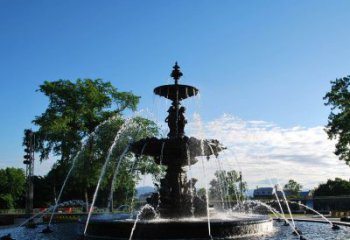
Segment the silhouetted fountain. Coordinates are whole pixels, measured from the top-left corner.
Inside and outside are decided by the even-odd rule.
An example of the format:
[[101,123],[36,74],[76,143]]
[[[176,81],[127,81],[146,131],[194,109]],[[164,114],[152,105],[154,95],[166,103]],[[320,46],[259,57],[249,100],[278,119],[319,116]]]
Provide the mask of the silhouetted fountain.
[[160,86],[154,89],[154,93],[160,96],[170,99],[172,103],[168,111],[169,114],[165,120],[169,126],[169,130],[168,138],[160,139],[152,138],[143,139],[131,145],[131,151],[137,155],[141,154],[152,156],[156,163],[166,166],[166,175],[161,181],[159,192],[159,198],[155,193],[147,202],[154,207],[159,206],[158,210],[162,218],[172,218],[196,216],[205,216],[207,213],[206,201],[190,193],[194,187],[194,179],[189,179],[183,167],[195,164],[197,162],[196,157],[203,156],[217,155],[223,148],[219,141],[215,140],[200,140],[193,137],[187,137],[184,130],[187,121],[184,115],[185,111],[185,107],[181,106],[181,101],[187,98],[192,97],[198,94],[198,89],[192,86],[177,84],[182,74],[176,62],[171,75],[175,79],[175,84]]
[[175,80],[175,84],[160,86],[154,89],[154,93],[172,101],[166,120],[169,128],[168,138],[145,138],[131,144],[130,149],[136,156],[144,155],[151,156],[157,164],[165,166],[165,176],[160,181],[159,191],[147,199],[148,205],[133,217],[117,215],[113,218],[113,214],[108,218],[91,218],[88,229],[85,233],[87,237],[93,236],[119,238],[164,239],[173,239],[225,237],[249,234],[254,234],[258,232],[268,231],[272,229],[272,221],[266,216],[221,217],[214,213],[209,212],[207,199],[203,199],[194,193],[196,179],[188,179],[185,168],[197,163],[196,157],[205,157],[209,160],[211,155],[217,156],[224,148],[216,139],[200,139],[185,136],[185,126],[187,122],[185,115],[185,107],[181,106],[181,101],[198,94],[199,90],[193,86],[183,85],[178,83],[182,75],[177,62],[170,76]]

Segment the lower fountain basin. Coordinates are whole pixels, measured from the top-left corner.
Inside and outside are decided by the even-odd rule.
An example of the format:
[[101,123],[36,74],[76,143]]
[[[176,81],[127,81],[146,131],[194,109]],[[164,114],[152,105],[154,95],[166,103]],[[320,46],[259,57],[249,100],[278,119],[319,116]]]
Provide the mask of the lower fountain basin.
[[[77,240],[78,235],[81,233],[82,224],[79,224],[79,232],[77,232],[78,228],[77,223],[55,223],[51,225],[52,233],[46,234],[41,233],[46,227],[46,225],[38,225],[36,229],[31,229],[23,227],[18,228],[14,228],[14,226],[4,227],[0,227],[0,237],[11,233],[12,238],[19,240],[21,239],[32,240],[38,239],[45,240]],[[350,226],[343,223],[345,226],[340,225],[342,229],[333,231],[327,222],[314,222],[315,220],[308,222],[306,218],[302,221],[296,221],[295,223],[298,229],[302,230],[305,237],[310,240],[316,239],[331,240],[339,240],[350,239]],[[238,238],[240,240],[284,240],[288,239],[297,240],[298,238],[292,234],[292,230],[290,226],[284,226],[283,222],[274,221],[273,231],[263,234],[252,235]],[[95,240],[107,240],[111,238],[96,237]],[[233,237],[234,240],[237,237]],[[95,238],[89,238],[90,240]]]
[[[184,219],[168,219],[142,220],[138,221],[134,230],[132,239],[208,239],[209,235],[208,224],[207,218],[188,218]],[[240,236],[263,233],[267,233],[273,231],[273,224],[271,219],[263,216],[254,216],[254,217],[215,219],[210,219],[210,230],[212,238],[228,238],[234,236]],[[96,218],[98,219],[91,219],[89,225],[86,235],[87,239],[94,239],[98,238],[109,239],[129,239],[134,225],[134,219],[126,219],[122,220],[118,219],[114,220],[110,218],[106,219]]]

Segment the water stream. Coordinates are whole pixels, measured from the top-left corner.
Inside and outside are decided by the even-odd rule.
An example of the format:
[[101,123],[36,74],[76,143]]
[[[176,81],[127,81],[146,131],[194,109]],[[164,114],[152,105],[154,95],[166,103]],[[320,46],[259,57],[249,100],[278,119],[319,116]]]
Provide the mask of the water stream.
[[[286,218],[285,215],[283,208],[280,202],[280,200],[277,193],[277,188],[276,186],[276,191],[274,191],[274,194],[278,204],[281,212],[283,216],[284,220]],[[269,178],[271,184],[272,186],[272,182]]]
[[113,196],[115,185],[115,181],[117,176],[119,172],[119,168],[124,157],[128,151],[130,145],[128,145],[124,150],[120,156],[119,157],[116,163],[116,167],[113,174],[111,185],[109,197],[107,209],[110,209],[112,213],[113,205]]
[[207,171],[206,169],[204,157],[201,157],[202,166],[204,175],[205,186],[206,200],[207,213],[208,229],[208,237],[209,235],[210,239],[214,239],[213,238],[211,234],[210,218],[209,205],[209,192],[207,178]]
[[289,201],[289,203],[298,204],[300,206],[304,207],[309,210],[317,214],[318,215],[331,225],[331,227],[333,227],[333,223],[329,220],[322,214],[312,208],[309,207],[301,203],[297,202],[293,202]]
[[[214,239],[213,238],[211,234],[210,218],[209,205],[209,192],[208,185],[207,172],[204,158],[206,157],[201,157],[202,166],[204,177],[205,184],[206,202],[207,213],[208,229],[208,237],[209,235],[210,239]],[[205,140],[201,139],[201,148],[202,156],[204,156],[204,141]]]
[[186,151],[189,171],[188,170],[190,181],[189,179],[190,189],[189,187],[190,192],[191,200],[190,198],[191,204],[191,209],[190,209],[192,217],[194,217],[194,209],[195,211],[194,204],[194,199],[193,182],[193,178],[191,166],[191,157],[190,150],[188,144],[186,144]]
[[281,190],[282,194],[283,197],[289,213],[291,220],[292,223],[294,228],[295,228],[295,224],[292,214],[290,207],[288,203],[288,201],[284,192],[283,189]]
[[149,209],[153,211],[154,214],[156,214],[156,212],[152,206],[148,204],[147,204],[142,207],[137,215],[135,220],[134,223],[133,227],[130,234],[129,240],[132,240],[133,235],[136,228],[137,224],[140,220],[141,215],[145,209]]
[[109,149],[106,159],[103,165],[101,170],[100,175],[93,197],[92,203],[89,209],[88,215],[85,226],[84,230],[84,234],[85,236],[88,226],[94,206],[97,196],[99,188],[103,178],[106,171],[106,169],[112,155],[113,150],[115,147],[122,133],[129,127],[130,127],[130,123],[131,123],[133,119],[132,118],[128,118],[123,124],[117,133],[111,146]]
[[257,200],[255,200],[251,201],[261,206],[263,206],[265,207],[274,214],[274,215],[278,217],[278,215],[282,217],[285,222],[288,223],[288,224],[292,230],[295,235],[297,235],[301,240],[301,235],[299,231],[298,230],[295,225],[291,224],[289,220],[283,215],[279,213],[278,212],[277,210],[270,206],[269,205]]
[[87,135],[86,141],[83,141],[83,144],[81,148],[76,154],[72,161],[72,164],[67,174],[59,193],[57,200],[56,200],[54,208],[53,208],[49,223],[48,222],[48,226],[50,226],[52,221],[58,205],[60,201],[63,191],[65,188],[67,182],[76,164],[77,160],[80,155],[84,150],[87,145],[88,141],[91,140],[91,142],[93,138],[96,134],[100,128],[102,126],[108,123],[117,118],[116,116],[113,116],[108,119],[104,121],[97,126],[95,128],[92,133],[88,136]]

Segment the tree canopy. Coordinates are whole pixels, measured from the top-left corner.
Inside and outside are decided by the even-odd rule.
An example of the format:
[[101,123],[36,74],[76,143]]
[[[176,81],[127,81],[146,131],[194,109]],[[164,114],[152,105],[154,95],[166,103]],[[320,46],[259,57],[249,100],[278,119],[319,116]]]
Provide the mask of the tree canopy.
[[344,180],[340,178],[335,178],[335,180],[333,180],[329,179],[326,183],[320,184],[314,191],[314,196],[333,196],[346,195],[350,195],[350,182],[346,180]]
[[244,194],[247,188],[247,183],[243,181],[241,174],[240,174],[234,170],[228,171],[223,170],[219,170],[215,172],[215,178],[211,180],[210,184],[209,193],[211,199],[216,200],[236,200],[244,198]]
[[81,140],[93,131],[98,124],[114,115],[120,115],[125,109],[135,110],[139,100],[138,97],[129,92],[118,92],[116,88],[109,82],[104,82],[100,79],[83,79],[85,80],[78,79],[75,83],[68,80],[46,81],[37,89],[49,98],[49,104],[44,113],[36,117],[33,123],[39,127],[39,129],[36,134],[40,140],[37,149],[41,155],[41,160],[47,158],[50,152],[61,156],[61,160],[69,160],[77,152],[81,145]]
[[291,179],[290,179],[287,184],[285,184],[283,189],[285,192],[289,192],[291,196],[298,196],[302,188],[302,185],[296,182],[295,180]]
[[[161,170],[156,167],[154,162],[145,157],[140,157],[136,164],[132,154],[128,153],[122,158],[120,157],[131,141],[135,141],[141,138],[154,136],[158,134],[158,127],[152,121],[139,117],[127,119],[122,116],[125,110],[135,110],[140,98],[129,92],[120,92],[108,82],[104,82],[99,79],[94,80],[88,79],[78,79],[75,83],[68,80],[61,80],[50,82],[46,81],[40,86],[39,91],[45,94],[49,99],[49,104],[44,113],[33,121],[39,128],[36,134],[38,141],[36,149],[41,154],[41,160],[47,158],[50,152],[61,157],[44,179],[35,179],[38,184],[46,181],[50,182],[51,189],[47,189],[49,197],[42,202],[55,202],[66,175],[74,162],[74,169],[64,192],[61,200],[85,198],[86,204],[90,201],[106,158],[110,155],[110,161],[107,166],[100,190],[105,194],[100,194],[97,203],[105,203],[111,188],[115,190],[115,197],[120,204],[133,195],[139,172],[133,171],[141,165],[144,172],[156,174]],[[118,178],[113,179],[114,171],[119,166]],[[113,144],[114,148],[110,149]]]
[[14,168],[10,168],[0,169],[0,208],[11,208],[18,207],[18,203],[21,199],[22,198],[25,191],[25,185],[26,181],[24,172],[22,169],[18,168]]
[[330,139],[337,139],[335,154],[340,158],[338,159],[343,160],[349,165],[350,163],[350,94],[349,90],[350,80],[350,76],[342,78],[334,80],[336,81],[331,81],[331,90],[327,92],[324,98],[325,104],[331,106],[331,112],[328,118],[328,123],[326,126],[326,131]]

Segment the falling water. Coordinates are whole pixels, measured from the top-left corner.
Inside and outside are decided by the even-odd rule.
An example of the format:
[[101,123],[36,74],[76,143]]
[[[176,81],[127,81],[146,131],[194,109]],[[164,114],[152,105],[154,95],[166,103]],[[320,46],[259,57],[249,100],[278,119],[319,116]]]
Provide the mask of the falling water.
[[[277,186],[276,189],[274,192],[274,194],[278,203],[280,209],[282,214],[284,217],[285,219],[285,214],[279,199],[277,192]],[[271,185],[272,185],[271,179],[270,181]]]
[[272,207],[260,201],[254,200],[255,201],[250,201],[260,205],[265,207],[272,212],[275,216],[279,215],[280,216],[285,220],[283,221],[286,221],[291,228],[294,233],[300,238],[301,238],[301,236],[299,232],[298,232],[296,227],[295,226],[295,225],[290,224],[289,220],[283,215],[282,217],[282,214],[278,213],[278,211]]
[[121,135],[129,126],[129,121],[130,123],[133,119],[132,118],[128,118],[123,124],[116,135],[112,144],[110,148],[109,149],[106,159],[102,168],[101,171],[99,179],[94,193],[92,203],[89,210],[88,215],[86,222],[84,232],[84,236],[86,233],[89,222],[97,196],[99,188],[106,170],[108,164],[112,154],[113,150],[117,143]]
[[[240,164],[237,159],[236,153],[233,151],[231,151],[232,155],[233,155],[233,159],[235,166],[237,166],[240,171],[241,173],[242,171]],[[235,190],[235,196],[237,200],[238,204],[239,203],[239,199],[240,199],[238,196],[237,192]],[[243,200],[244,199],[242,199],[241,204]]]
[[276,209],[269,205],[257,200],[249,200],[251,201],[246,201],[247,204],[252,203],[257,204],[257,206],[255,207],[253,207],[253,211],[256,207],[261,206],[262,206],[266,208],[272,213],[273,213],[276,218],[277,216],[277,218],[281,216],[285,219],[285,217],[280,214]]
[[[82,148],[75,156],[73,159],[71,168],[70,168],[66,177],[61,188],[57,199],[55,203],[55,205],[52,212],[48,226],[50,226],[54,216],[56,210],[60,199],[67,182],[71,173],[75,166],[76,162],[76,161],[78,158],[78,157],[82,151]],[[87,145],[85,143],[83,148]]]
[[132,227],[131,233],[129,239],[130,240],[132,240],[133,235],[136,228],[137,223],[140,221],[140,217],[144,209],[150,209],[155,213],[156,213],[154,209],[151,205],[147,204],[143,206],[140,210],[136,217],[135,221],[134,222],[133,229]]
[[[163,155],[165,144],[165,140],[163,143],[162,141],[160,156],[160,161],[159,166],[161,169],[163,160]],[[158,203],[156,209],[158,210],[160,207],[160,202],[161,204],[160,197],[160,189],[158,189]]]
[[[224,209],[224,194],[226,194],[228,193],[228,189],[226,189],[226,180],[225,176],[223,180],[223,178],[219,176],[218,179],[219,185],[220,195],[222,207],[223,211]],[[218,158],[216,158],[216,161],[218,165],[218,170],[219,168],[220,173],[223,173],[220,163]],[[207,144],[211,151],[212,155],[216,155],[215,154],[213,150],[211,145],[207,142]]]
[[[131,202],[130,207],[130,213],[131,215],[134,209],[134,205],[135,191],[133,191],[132,194]],[[133,162],[132,166],[131,166],[129,174],[131,175],[133,173],[135,166],[138,161],[138,157],[136,157],[136,158]],[[143,146],[140,153],[140,156],[142,156],[145,149],[147,145],[147,141]]]
[[286,204],[290,217],[294,228],[295,228],[295,224],[292,214],[290,207],[288,203],[288,201],[282,188],[281,193],[282,191],[282,195]]
[[[222,206],[222,210],[226,209],[225,208],[225,199],[224,201],[225,196],[229,196],[228,193],[226,178],[226,176],[222,177],[224,178],[220,177],[218,178],[220,193],[221,202]],[[219,165],[219,161],[216,157],[216,160],[217,166],[221,174],[225,174],[224,173],[222,169],[220,163]]]
[[39,216],[43,215],[47,212],[51,211],[52,209],[53,208],[49,208],[47,209],[46,209],[40,212],[25,220],[24,222],[17,226],[18,228],[23,226],[27,223]]
[[190,185],[191,205],[191,211],[190,209],[192,217],[194,217],[194,209],[195,211],[194,204],[194,198],[193,183],[193,179],[191,165],[191,160],[190,162],[191,158],[190,151],[188,144],[186,144],[186,151],[188,163],[189,173],[190,179],[189,181]]
[[208,226],[208,234],[211,240],[212,238],[213,240],[211,233],[210,219],[209,204],[209,194],[207,180],[207,173],[204,159],[202,156],[201,161],[202,159],[202,164],[204,176],[205,185],[206,195],[207,214]]
[[112,116],[112,117],[102,122],[102,123],[95,127],[94,131],[86,138],[86,140],[79,151],[77,153],[73,159],[72,162],[72,166],[71,166],[60,190],[59,194],[52,212],[48,226],[50,226],[54,216],[56,210],[58,205],[61,198],[61,196],[68,180],[71,174],[71,173],[75,166],[78,158],[87,145],[89,139],[91,139],[95,136],[99,129],[99,128],[105,124],[110,122],[116,118],[116,116]]
[[119,168],[121,163],[129,149],[130,145],[128,145],[124,150],[120,156],[117,161],[117,165],[114,171],[112,180],[111,185],[109,197],[107,209],[113,209],[113,196],[115,185],[115,181],[117,176],[119,172]]
[[[131,195],[130,208],[130,214],[132,214],[134,207],[134,200],[136,191],[133,189],[131,190],[132,194],[130,194],[130,190],[128,193],[127,191],[127,200],[130,195]],[[134,171],[135,166],[138,161],[138,157],[135,157],[133,158],[134,160],[131,167],[129,171],[129,174],[132,175]],[[142,155],[142,150],[141,153]]]
[[[212,238],[213,240],[211,233],[210,219],[209,206],[209,193],[208,189],[207,174],[204,158],[205,157],[201,157],[202,165],[204,176],[205,185],[206,199],[207,211],[208,229],[208,234],[211,240]],[[204,155],[204,142],[205,141],[201,140],[201,147],[202,155]]]
[[291,203],[295,203],[306,208],[307,209],[315,213],[321,217],[332,226],[333,226],[333,223],[329,220],[322,214],[312,208],[305,205],[301,203],[297,202],[293,202],[289,201]]
[[164,141],[161,146],[160,160],[160,164],[159,164],[161,168],[162,164],[163,158],[164,147],[166,142]]
[[[229,195],[229,191],[227,181],[225,178],[223,184],[224,189],[223,189],[225,194],[228,196]],[[218,158],[216,161],[218,165],[219,170],[222,171],[223,169],[221,162]],[[228,204],[228,208],[231,209],[232,205],[231,201],[229,199]],[[238,198],[237,193],[235,190],[235,196],[237,200]]]

